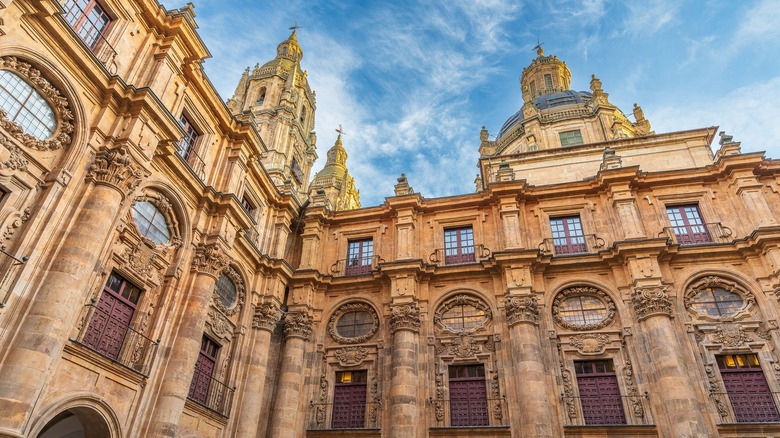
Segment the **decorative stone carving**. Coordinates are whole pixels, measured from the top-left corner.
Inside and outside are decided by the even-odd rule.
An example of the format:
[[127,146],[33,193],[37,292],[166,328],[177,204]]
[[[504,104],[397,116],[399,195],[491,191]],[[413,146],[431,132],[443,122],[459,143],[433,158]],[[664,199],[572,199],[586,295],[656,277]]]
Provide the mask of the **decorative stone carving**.
[[378,407],[381,403],[381,401],[378,389],[378,382],[375,378],[371,384],[369,392],[369,423],[376,426],[378,419]]
[[472,337],[468,336],[461,336],[459,340],[454,340],[453,344],[450,348],[450,352],[456,357],[461,358],[468,358],[473,357],[477,354],[481,352],[480,344],[479,346]]
[[142,176],[141,172],[136,169],[133,163],[133,159],[124,146],[120,146],[113,149],[103,149],[97,153],[95,159],[88,169],[87,178],[96,182],[96,183],[109,185],[116,188],[121,192],[126,195],[132,192],[139,184]]
[[218,336],[223,338],[228,336],[231,331],[231,325],[227,319],[221,314],[213,309],[209,309],[208,314],[210,325],[214,334]]
[[273,303],[268,302],[266,303],[262,303],[256,306],[252,321],[252,328],[273,332],[278,322],[281,320],[282,314],[281,310]]
[[717,327],[715,334],[712,337],[713,343],[721,344],[727,347],[737,347],[753,341],[749,334],[745,332],[742,326],[738,324],[722,324]]
[[[755,297],[752,293],[733,281],[717,276],[712,275],[700,278],[689,286],[686,291],[683,299],[684,305],[690,314],[702,319],[713,321],[730,321],[743,316],[749,315],[749,310],[751,306],[755,304]],[[712,288],[720,288],[730,293],[738,295],[744,302],[742,306],[736,311],[721,315],[713,315],[702,312],[698,312],[693,308],[696,303],[696,297],[701,293]]]
[[316,413],[316,420],[318,425],[325,423],[327,411],[328,386],[328,381],[326,375],[325,367],[323,364],[323,369],[322,373],[320,377],[320,393],[319,402],[317,406]]
[[[472,333],[484,329],[487,324],[492,320],[492,312],[489,306],[481,300],[473,296],[466,294],[459,294],[444,302],[434,313],[434,322],[438,328],[457,334]],[[447,313],[451,308],[461,305],[469,305],[475,307],[483,312],[483,318],[479,323],[472,327],[465,327],[460,329],[446,325],[442,320],[443,315]]]
[[368,348],[355,346],[348,347],[345,347],[335,350],[334,354],[336,358],[342,366],[353,366],[360,365],[366,358],[369,352]]
[[708,379],[709,389],[710,393],[714,395],[713,398],[718,412],[721,417],[725,419],[729,414],[728,408],[722,397],[723,393],[720,389],[720,384],[713,364],[705,364],[705,371]]
[[33,85],[49,103],[57,121],[57,127],[53,135],[49,139],[41,140],[24,132],[22,126],[8,119],[4,111],[0,110],[0,127],[28,148],[43,151],[52,151],[67,147],[71,142],[71,135],[74,130],[73,123],[73,115],[70,109],[68,100],[46,79],[41,76],[41,72],[28,63],[19,61],[16,57],[0,57],[0,69],[12,71],[22,77],[29,83]]
[[285,321],[284,332],[285,338],[295,338],[293,337],[301,338],[308,341],[311,337],[312,329],[312,317],[306,313],[302,312],[295,312],[293,313],[289,313],[285,316],[284,323]]
[[216,280],[228,264],[229,260],[221,248],[216,243],[209,244],[199,243],[195,250],[195,256],[193,257],[191,271],[212,276]]
[[560,362],[560,366],[563,385],[564,393],[564,403],[567,417],[568,417],[571,425],[573,420],[577,418],[578,412],[575,402],[575,397],[574,386],[571,374],[565,367],[563,362]]
[[236,299],[234,305],[228,308],[224,305],[216,293],[212,297],[212,305],[222,313],[229,317],[240,311],[244,302],[245,290],[243,279],[236,269],[228,265],[222,272],[222,274],[227,276],[234,284],[236,291]]
[[654,287],[641,287],[635,288],[632,297],[632,301],[637,317],[641,321],[652,316],[659,315],[672,316],[672,302],[666,292],[667,286],[656,286]]
[[5,136],[0,133],[0,146],[4,147],[8,152],[8,156],[0,158],[0,170],[26,170],[29,163],[20,147],[19,147]]
[[507,323],[510,327],[522,322],[531,323],[538,326],[540,320],[540,316],[537,301],[534,296],[508,296],[505,300],[505,308]]
[[444,397],[444,373],[436,373],[435,377],[436,393],[436,400],[434,404],[434,408],[435,414],[437,421],[443,421],[445,416],[444,403],[443,405]]
[[156,272],[154,266],[157,256],[153,249],[144,243],[140,242],[134,247],[128,247],[121,256],[126,262],[125,267],[131,270],[137,274],[142,278],[147,278],[151,276]]
[[[373,337],[377,333],[379,326],[379,318],[376,312],[372,306],[366,303],[358,302],[352,302],[340,306],[333,314],[329,320],[327,328],[328,334],[337,342],[343,344],[356,344],[365,342]],[[363,311],[368,312],[371,316],[373,324],[369,332],[361,336],[351,338],[342,336],[338,333],[337,326],[338,321],[346,312]]]
[[415,332],[419,332],[420,326],[420,311],[416,302],[413,303],[391,306],[390,325],[390,329],[392,333],[401,330],[406,330]]
[[[570,330],[585,331],[597,330],[611,325],[614,320],[616,313],[616,305],[608,294],[597,288],[589,286],[581,286],[577,287],[571,287],[563,290],[557,294],[552,304],[552,313],[553,317],[558,324]],[[603,302],[606,310],[604,317],[601,321],[585,324],[576,324],[566,320],[561,315],[561,305],[568,298],[578,296],[587,296],[594,297]]]
[[0,250],[6,250],[16,231],[30,218],[31,212],[30,207],[27,207],[20,217],[16,212],[17,217],[14,217],[6,227],[0,239]]
[[638,418],[644,418],[645,414],[643,405],[641,399],[641,397],[635,385],[634,378],[633,368],[630,360],[626,360],[623,370],[624,385],[625,387],[632,414]]
[[575,346],[581,354],[588,355],[600,354],[604,352],[605,347],[610,341],[609,335],[604,334],[589,333],[572,336],[569,340],[570,345]]

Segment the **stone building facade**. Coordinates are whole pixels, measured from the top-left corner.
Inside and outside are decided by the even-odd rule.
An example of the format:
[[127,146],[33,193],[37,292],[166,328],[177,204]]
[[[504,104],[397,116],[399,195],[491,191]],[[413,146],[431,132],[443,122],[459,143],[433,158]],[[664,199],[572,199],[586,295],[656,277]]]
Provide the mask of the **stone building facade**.
[[280,44],[273,60],[243,72],[234,96],[223,103],[203,72],[201,61],[210,54],[198,36],[193,7],[167,11],[154,0],[0,0],[0,270],[0,437],[329,437],[487,437],[780,436],[777,394],[780,390],[780,276],[780,165],[758,153],[741,153],[740,144],[721,132],[715,154],[716,127],[656,135],[638,105],[631,120],[612,104],[595,75],[589,92],[570,90],[571,73],[563,61],[539,51],[521,76],[523,107],[502,126],[495,141],[482,129],[476,193],[431,199],[414,192],[403,174],[383,205],[361,208],[340,136],[329,152],[326,167],[314,177],[316,95],[309,87],[295,30]]

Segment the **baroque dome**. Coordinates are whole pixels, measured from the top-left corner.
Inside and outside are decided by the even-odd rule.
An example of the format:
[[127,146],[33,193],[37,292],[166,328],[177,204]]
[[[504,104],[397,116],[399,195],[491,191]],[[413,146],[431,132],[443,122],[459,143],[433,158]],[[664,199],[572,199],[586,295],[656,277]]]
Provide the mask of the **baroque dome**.
[[[592,92],[582,91],[567,90],[552,94],[543,94],[532,101],[535,106],[540,110],[550,109],[555,107],[576,104],[583,104],[592,98]],[[521,109],[506,120],[499,131],[497,138],[501,138],[512,128],[522,121],[524,118],[523,110]]]

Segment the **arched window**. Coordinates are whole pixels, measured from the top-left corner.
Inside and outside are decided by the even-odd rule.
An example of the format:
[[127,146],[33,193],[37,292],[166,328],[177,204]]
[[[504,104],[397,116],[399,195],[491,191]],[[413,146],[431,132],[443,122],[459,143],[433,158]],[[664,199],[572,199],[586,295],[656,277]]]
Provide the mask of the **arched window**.
[[264,88],[263,87],[260,91],[259,96],[256,102],[256,105],[263,105],[266,97],[266,89]]
[[216,295],[222,305],[228,309],[233,307],[236,303],[238,295],[236,287],[232,280],[227,275],[223,273],[218,280],[216,284]]
[[305,106],[302,106],[301,109],[299,120],[302,125],[305,121],[306,116],[307,114],[307,110]]
[[165,244],[169,242],[171,236],[168,224],[164,215],[154,204],[148,201],[137,201],[133,206],[133,217],[136,225],[142,236],[147,238],[158,244]]
[[38,91],[21,77],[15,73],[7,70],[0,70],[0,108],[5,113],[5,117],[21,126],[24,132],[40,140],[46,139],[52,136],[56,129],[57,123],[54,111],[50,105]]

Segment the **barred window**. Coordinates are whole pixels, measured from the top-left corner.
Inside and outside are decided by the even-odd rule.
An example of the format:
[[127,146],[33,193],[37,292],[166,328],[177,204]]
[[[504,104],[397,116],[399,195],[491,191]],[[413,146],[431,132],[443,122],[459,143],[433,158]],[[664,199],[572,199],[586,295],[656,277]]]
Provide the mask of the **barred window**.
[[165,218],[161,211],[153,204],[147,201],[138,201],[133,206],[133,217],[141,235],[149,239],[158,244],[164,244],[170,242],[170,232]]
[[220,277],[216,284],[216,294],[222,305],[226,308],[231,308],[236,303],[237,295],[236,287],[232,280],[228,276],[223,273]]
[[0,70],[0,109],[5,113],[5,117],[21,126],[24,132],[40,140],[47,139],[53,135],[57,124],[53,109],[38,91],[21,77],[14,73],[6,70]]

